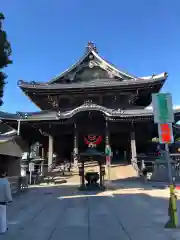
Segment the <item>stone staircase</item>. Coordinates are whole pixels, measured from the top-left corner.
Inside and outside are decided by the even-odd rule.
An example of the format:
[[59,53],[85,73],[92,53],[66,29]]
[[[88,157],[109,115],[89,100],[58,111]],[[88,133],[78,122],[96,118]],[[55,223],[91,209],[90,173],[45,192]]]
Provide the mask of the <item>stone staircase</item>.
[[[51,172],[46,173],[44,178],[43,181],[45,183],[53,183],[57,184],[60,183],[64,183],[68,181],[70,183],[74,183],[79,184],[80,182],[80,180],[78,168],[77,169],[73,169],[69,172],[70,171],[62,171],[61,167],[59,166],[57,166],[50,171]],[[112,164],[111,167],[111,173],[110,173],[112,181],[124,179],[132,180],[133,181],[134,179],[138,179],[139,177],[137,172],[131,164],[127,165],[128,164]],[[85,164],[85,172],[90,171],[95,171],[99,172],[99,165],[96,163],[98,162],[89,162]],[[107,180],[107,168],[106,171],[105,180]]]
[[112,165],[111,168],[111,180],[124,179],[134,179],[139,177],[137,172],[131,164],[127,165],[128,164],[115,164],[117,165]]

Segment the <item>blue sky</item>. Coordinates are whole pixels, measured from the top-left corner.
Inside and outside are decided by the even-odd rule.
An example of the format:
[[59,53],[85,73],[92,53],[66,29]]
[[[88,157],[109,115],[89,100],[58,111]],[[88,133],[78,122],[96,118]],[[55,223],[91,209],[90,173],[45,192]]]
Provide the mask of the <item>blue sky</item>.
[[101,56],[107,59],[118,67],[138,76],[145,76],[166,71],[170,74],[162,91],[173,92],[173,103],[180,106],[180,84],[179,84],[180,72],[180,0],[169,0],[103,0],[34,0],[29,1],[19,0],[1,0],[0,11],[3,11],[6,17],[4,28],[7,32],[10,43],[11,42],[13,53],[12,58],[14,64],[6,69],[8,76],[8,83],[5,90],[4,104],[1,108],[2,111],[14,112],[19,111],[34,111],[38,110],[35,106],[20,90],[17,85],[17,81],[20,79],[27,81],[47,81],[69,67],[81,57],[88,41],[94,41]]

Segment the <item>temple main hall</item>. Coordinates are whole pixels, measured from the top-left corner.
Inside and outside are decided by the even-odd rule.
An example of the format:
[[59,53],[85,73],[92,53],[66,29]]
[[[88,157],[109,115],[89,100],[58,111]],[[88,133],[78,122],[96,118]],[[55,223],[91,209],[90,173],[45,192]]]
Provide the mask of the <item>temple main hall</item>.
[[[66,70],[47,82],[39,82],[35,80],[28,82],[24,79],[18,81],[18,86],[22,91],[40,110],[36,112],[18,112],[15,114],[0,112],[0,118],[3,124],[7,124],[17,131],[17,135],[27,142],[29,147],[33,146],[38,143],[38,148],[43,158],[45,158],[49,167],[52,163],[55,155],[58,162],[64,159],[73,162],[77,160],[78,154],[84,151],[91,146],[95,147],[99,151],[104,152],[107,147],[111,147],[112,157],[112,161],[126,161],[130,163],[136,162],[136,157],[138,153],[146,152],[152,142],[152,138],[157,137],[157,127],[153,121],[153,114],[152,109],[146,108],[151,104],[152,98],[152,93],[158,93],[161,89],[168,77],[168,73],[164,72],[156,75],[152,73],[150,76],[140,77],[130,73],[120,70],[108,61],[100,56],[97,48],[94,43],[89,42],[84,50],[84,53],[80,59]],[[175,122],[180,119],[180,110],[174,110]]]

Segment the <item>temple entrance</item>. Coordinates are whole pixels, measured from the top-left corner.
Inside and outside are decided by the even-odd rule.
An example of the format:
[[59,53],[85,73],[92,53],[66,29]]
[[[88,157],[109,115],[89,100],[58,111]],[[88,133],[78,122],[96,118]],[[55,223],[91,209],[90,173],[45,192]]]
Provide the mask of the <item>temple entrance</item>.
[[66,161],[73,163],[76,154],[76,160],[78,154],[87,150],[89,146],[84,139],[89,136],[93,137],[98,136],[102,138],[100,142],[95,146],[96,150],[100,152],[105,153],[106,146],[109,145],[111,148],[112,157],[111,158],[112,164],[118,164],[125,163],[129,164],[131,161],[131,149],[130,132],[127,124],[123,125],[119,124],[114,128],[112,128],[112,124],[107,124],[105,117],[103,113],[99,111],[84,111],[76,114],[71,120],[74,124],[69,127],[69,132],[65,133],[56,137],[55,142],[55,151],[58,157],[57,158],[59,162]]
[[130,133],[128,132],[116,132],[118,133],[114,133],[110,134],[110,140],[112,152],[112,164],[129,163],[131,162],[129,151],[130,153]]
[[57,159],[56,162],[59,163],[66,162],[64,161],[72,162],[72,158],[73,144],[73,140],[74,136],[71,132],[71,134],[64,134],[59,136],[55,138],[54,145],[54,151],[57,155]]

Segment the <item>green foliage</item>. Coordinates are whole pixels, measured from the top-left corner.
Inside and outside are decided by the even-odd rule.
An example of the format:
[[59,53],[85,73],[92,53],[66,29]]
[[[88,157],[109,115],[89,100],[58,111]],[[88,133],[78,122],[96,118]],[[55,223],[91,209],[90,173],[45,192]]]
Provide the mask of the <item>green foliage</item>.
[[3,13],[0,13],[0,20],[4,20],[5,18]]
[[5,80],[7,76],[3,72],[2,70],[10,64],[12,63],[12,62],[9,57],[10,57],[12,52],[11,53],[11,48],[10,44],[7,39],[7,35],[5,31],[3,30],[2,25],[3,21],[5,18],[3,14],[4,13],[0,13],[0,107],[3,104],[2,97],[3,99],[4,87],[6,83]]

